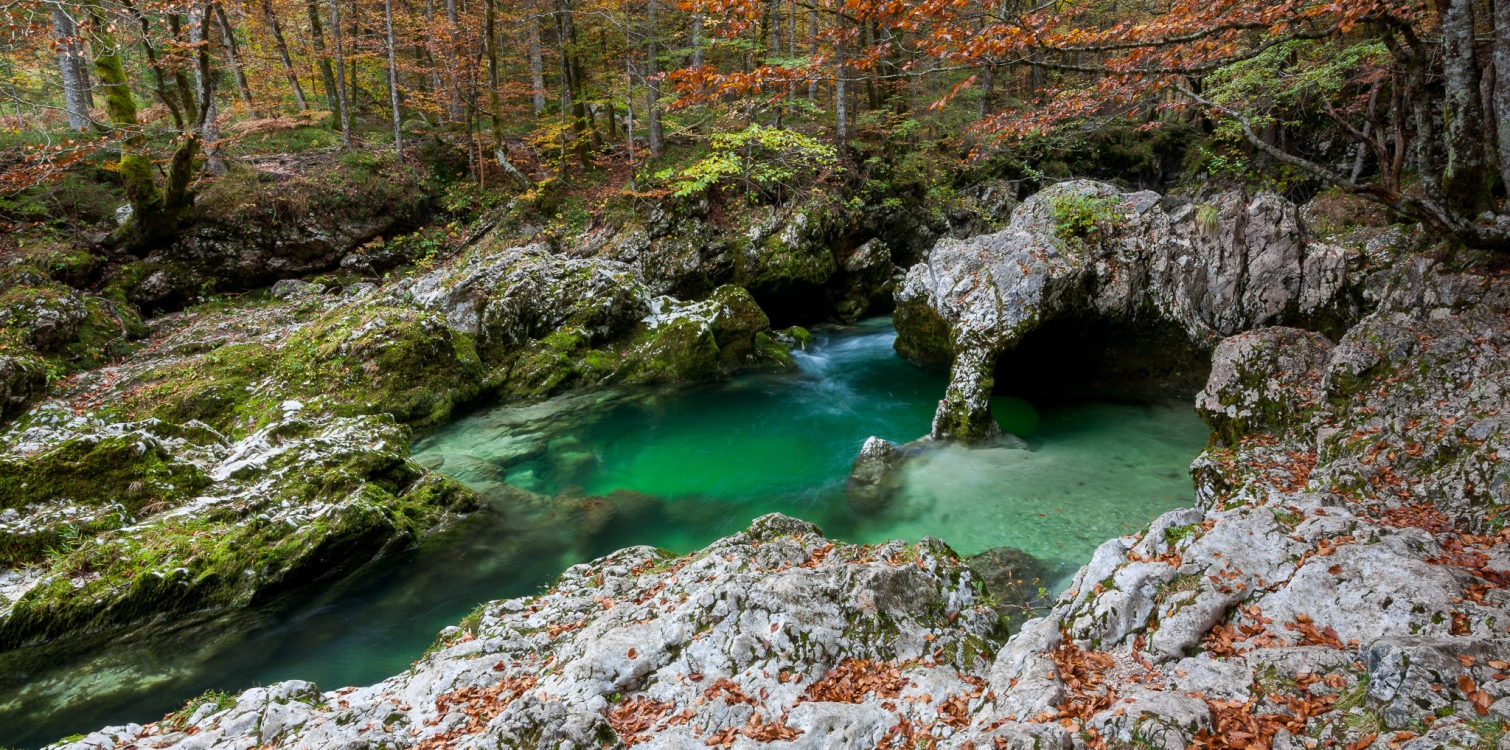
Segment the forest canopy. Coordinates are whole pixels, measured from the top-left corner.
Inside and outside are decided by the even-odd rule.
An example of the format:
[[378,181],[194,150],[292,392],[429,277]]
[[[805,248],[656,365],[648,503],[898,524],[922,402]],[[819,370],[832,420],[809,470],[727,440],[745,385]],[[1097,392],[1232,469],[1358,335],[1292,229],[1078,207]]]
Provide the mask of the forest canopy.
[[1396,216],[1478,249],[1510,248],[1510,80],[1510,0],[1179,0],[1172,2],[914,0],[320,0],[22,0],[4,5],[3,187],[15,191],[58,177],[79,159],[107,153],[133,211],[110,239],[118,247],[149,245],[172,233],[202,180],[224,173],[227,148],[252,134],[323,129],[339,138],[339,147],[390,145],[401,153],[436,138],[465,148],[470,181],[519,193],[595,171],[619,175],[620,189],[684,194],[725,184],[759,200],[781,200],[795,185],[841,174],[844,162],[916,151],[961,169],[1004,164],[1031,178],[1044,178],[1042,154],[1106,134],[1154,143],[1164,131],[1196,134],[1181,168],[1190,173],[1286,189],[1334,189],[1381,204]]

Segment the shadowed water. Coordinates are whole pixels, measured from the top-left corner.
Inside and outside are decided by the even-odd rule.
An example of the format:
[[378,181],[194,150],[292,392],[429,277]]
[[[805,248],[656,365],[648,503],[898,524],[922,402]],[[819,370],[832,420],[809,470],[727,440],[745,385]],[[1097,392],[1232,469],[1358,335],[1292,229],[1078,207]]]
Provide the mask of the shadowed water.
[[428,539],[421,549],[380,564],[322,592],[293,596],[275,605],[199,618],[176,626],[110,634],[0,655],[0,747],[32,747],[108,724],[151,721],[208,688],[232,691],[294,677],[327,687],[374,682],[404,669],[432,642],[436,633],[484,601],[535,592],[567,566],[630,544],[648,544],[685,553],[742,528],[757,516],[774,510],[816,521],[831,537],[863,542],[937,535],[965,555],[997,546],[1016,546],[1063,570],[1085,561],[1097,544],[1193,500],[1186,468],[1208,435],[1187,404],[1138,405],[1098,403],[1047,405],[1000,398],[994,406],[1002,423],[1024,438],[1026,446],[930,449],[906,463],[889,507],[860,514],[849,508],[843,482],[862,441],[873,434],[901,443],[925,434],[948,377],[943,371],[909,364],[894,355],[890,322],[884,319],[820,332],[811,352],[799,352],[797,372],[749,375],[713,385],[597,392],[522,406],[499,406],[469,416],[416,443],[415,458],[482,491],[494,507]]

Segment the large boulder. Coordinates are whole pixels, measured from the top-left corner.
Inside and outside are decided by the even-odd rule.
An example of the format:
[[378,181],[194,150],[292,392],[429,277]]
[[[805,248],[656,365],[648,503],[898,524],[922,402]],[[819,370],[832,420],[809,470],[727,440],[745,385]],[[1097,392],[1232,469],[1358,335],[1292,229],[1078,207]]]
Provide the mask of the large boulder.
[[192,302],[204,289],[243,290],[294,277],[341,268],[373,276],[409,260],[409,253],[384,241],[426,221],[441,187],[441,175],[423,160],[398,158],[385,151],[342,151],[290,160],[256,159],[233,166],[230,173],[205,184],[185,222],[185,228],[172,241],[113,271],[106,284],[122,291],[130,302],[150,311],[173,309]]
[[[1065,321],[1071,329],[1120,326],[1132,333],[1110,338],[1154,338],[1160,353],[1138,376],[1158,379],[1170,365],[1182,365],[1186,372],[1170,373],[1190,382],[1193,369],[1223,336],[1259,326],[1352,314],[1344,295],[1347,257],[1342,249],[1312,242],[1294,205],[1274,194],[1224,193],[1205,206],[1188,205],[1166,214],[1157,195],[1148,191],[1126,194],[1100,182],[1078,181],[1057,184],[1031,197],[1013,212],[1011,224],[1001,232],[965,240],[941,239],[923,262],[912,267],[897,295],[898,350],[905,355],[952,363],[951,383],[937,413],[932,434],[937,438],[984,439],[998,432],[988,408],[1000,355],[1021,346],[1034,331]],[[1064,328],[1055,330],[1055,338],[1066,338]]]
[[1281,431],[1303,422],[1322,397],[1321,382],[1332,344],[1319,334],[1294,328],[1272,327],[1243,333],[1224,339],[1214,350],[1211,375],[1206,387],[1196,396],[1196,409],[1218,436],[1235,443],[1242,435],[1264,431]]

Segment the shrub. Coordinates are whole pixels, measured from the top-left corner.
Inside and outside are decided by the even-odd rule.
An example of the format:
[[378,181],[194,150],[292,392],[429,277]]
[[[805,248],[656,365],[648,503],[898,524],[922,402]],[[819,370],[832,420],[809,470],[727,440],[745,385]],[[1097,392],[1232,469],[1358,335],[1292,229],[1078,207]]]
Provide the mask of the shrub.
[[1059,196],[1050,199],[1056,235],[1064,240],[1082,240],[1088,242],[1096,242],[1125,223],[1125,217],[1122,212],[1120,199],[1114,196],[1100,197],[1079,193]]

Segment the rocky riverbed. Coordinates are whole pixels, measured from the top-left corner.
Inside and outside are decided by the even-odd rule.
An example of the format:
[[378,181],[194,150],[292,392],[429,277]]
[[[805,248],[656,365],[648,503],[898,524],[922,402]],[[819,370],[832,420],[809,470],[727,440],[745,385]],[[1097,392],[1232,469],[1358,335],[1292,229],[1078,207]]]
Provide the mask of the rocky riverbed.
[[[782,516],[763,516],[747,530],[685,557],[634,547],[571,569],[540,596],[488,603],[440,637],[413,669],[370,687],[327,690],[293,681],[199,703],[150,726],[109,727],[61,746],[71,748],[355,748],[605,747],[1058,748],[1084,747],[1473,748],[1497,746],[1510,712],[1510,538],[1499,512],[1510,500],[1504,407],[1510,383],[1510,281],[1441,252],[1421,253],[1374,236],[1295,252],[1274,264],[1287,298],[1266,299],[1250,273],[1234,299],[1259,301],[1181,309],[1165,287],[1117,297],[1119,316],[1141,311],[1202,330],[1212,360],[1195,406],[1214,431],[1213,443],[1191,466],[1200,507],[1166,513],[1137,534],[1107,541],[1042,615],[1009,635],[997,617],[998,596],[940,540],[856,547],[824,538],[817,527]],[[1028,206],[1007,232],[961,244],[944,241],[909,275],[908,289],[934,278],[925,300],[957,315],[916,316],[915,342],[931,331],[957,344],[987,330],[984,363],[1013,327],[962,325],[986,317],[1042,322],[1050,298],[1061,312],[1105,299],[1105,279],[1142,282],[1159,249],[1131,251],[1120,263],[1097,253],[1126,244],[1115,235],[1051,239],[1030,252],[1058,271],[1023,274],[1032,296],[994,296],[996,309],[941,293],[940,271],[987,259],[985,279],[1017,289],[992,247],[1015,246],[1034,213]],[[1280,249],[1244,241],[1233,261],[1253,270]],[[1299,328],[1260,327],[1277,321],[1331,330],[1336,339]],[[1060,279],[1079,292],[1043,297]],[[1138,211],[1136,195],[1115,209]]]

